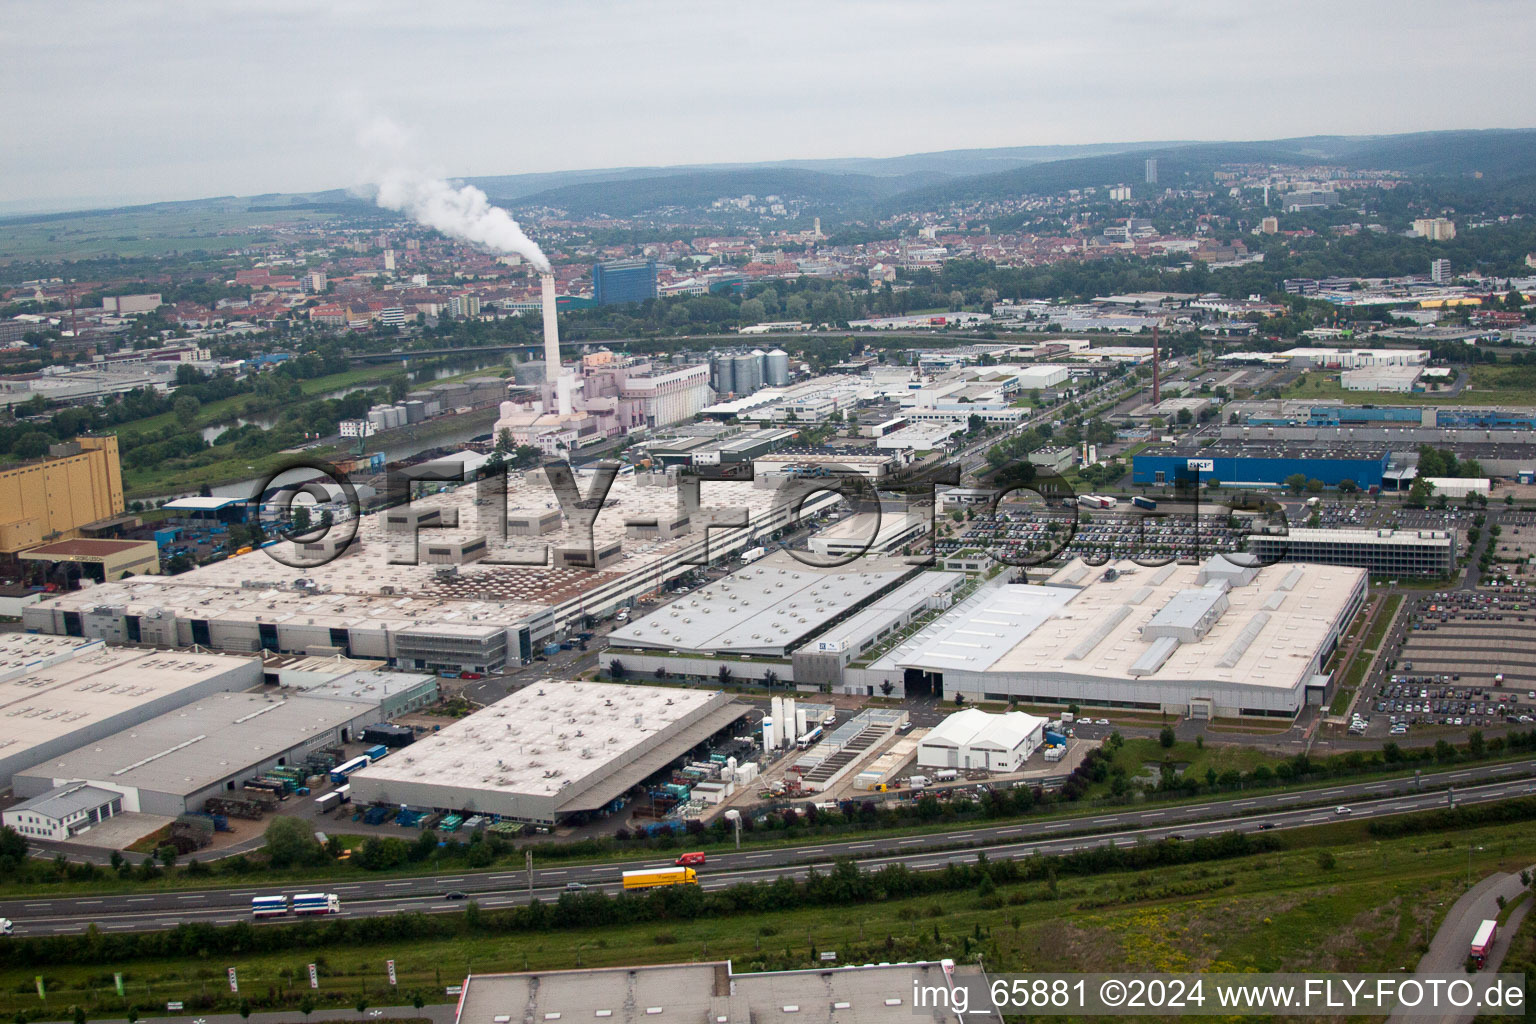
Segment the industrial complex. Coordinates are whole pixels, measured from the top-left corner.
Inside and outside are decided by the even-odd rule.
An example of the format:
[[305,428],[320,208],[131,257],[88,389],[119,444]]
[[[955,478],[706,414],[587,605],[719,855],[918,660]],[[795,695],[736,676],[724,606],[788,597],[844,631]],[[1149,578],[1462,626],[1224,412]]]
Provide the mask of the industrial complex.
[[[269,548],[170,577],[136,577],[66,594],[24,609],[28,629],[129,643],[371,658],[408,670],[492,673],[530,660],[540,645],[633,603],[696,566],[760,545],[763,540],[840,499],[825,491],[807,497],[786,478],[778,488],[737,481],[689,482],[674,471],[618,476],[601,511],[564,510],[543,471],[513,474],[506,484],[507,513],[499,516],[476,483],[421,500],[404,510],[364,515],[354,536],[302,545],[282,541],[276,552],[289,562],[331,557],[319,578],[268,557]],[[595,485],[596,472],[585,472],[575,482],[584,493]]]

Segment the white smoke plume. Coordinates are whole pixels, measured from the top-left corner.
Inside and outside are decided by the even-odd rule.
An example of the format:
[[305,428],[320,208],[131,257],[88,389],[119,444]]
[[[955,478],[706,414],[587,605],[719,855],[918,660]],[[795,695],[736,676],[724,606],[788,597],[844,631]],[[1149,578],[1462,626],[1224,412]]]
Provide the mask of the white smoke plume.
[[500,253],[519,254],[543,274],[550,271],[549,261],[537,244],[527,236],[508,211],[491,204],[483,190],[467,185],[456,187],[444,180],[409,167],[403,157],[406,149],[404,132],[391,122],[377,118],[359,135],[359,141],[387,164],[375,177],[377,189],[375,200],[380,207],[404,213],[419,223],[454,238],[480,245]]

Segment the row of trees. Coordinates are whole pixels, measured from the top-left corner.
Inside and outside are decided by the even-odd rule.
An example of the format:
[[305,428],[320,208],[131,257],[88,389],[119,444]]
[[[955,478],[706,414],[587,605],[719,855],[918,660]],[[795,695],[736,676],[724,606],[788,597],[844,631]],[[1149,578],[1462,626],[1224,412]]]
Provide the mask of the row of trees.
[[123,963],[137,960],[261,954],[486,934],[532,932],[753,915],[805,907],[825,908],[982,889],[1020,882],[1047,881],[1063,875],[1088,875],[1242,857],[1279,848],[1273,837],[1230,833],[1188,842],[1160,842],[1121,848],[1110,845],[1058,856],[990,861],[983,855],[973,864],[952,864],[940,871],[915,871],[899,863],[866,872],[850,861],[840,861],[828,872],[811,871],[803,880],[781,877],[770,882],[739,884],[712,891],[689,885],[609,895],[597,890],[562,894],[559,899],[488,912],[469,902],[463,915],[393,915],[257,928],[245,922],[222,927],[189,923],[164,931],[107,934],[94,929],[80,935],[12,939],[0,946],[0,967],[29,969],[62,962]]

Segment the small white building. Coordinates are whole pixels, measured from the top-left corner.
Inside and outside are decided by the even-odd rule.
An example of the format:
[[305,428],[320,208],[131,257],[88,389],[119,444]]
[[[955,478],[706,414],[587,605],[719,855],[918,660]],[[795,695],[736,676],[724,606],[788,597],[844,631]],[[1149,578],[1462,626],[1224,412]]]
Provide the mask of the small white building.
[[14,805],[3,812],[3,824],[26,837],[55,841],[65,841],[98,823],[123,812],[123,795],[82,781],[62,785]]
[[991,714],[974,707],[950,715],[925,735],[919,744],[917,764],[925,768],[951,768],[1005,772],[1017,771],[1043,742],[1045,719],[1022,712]]

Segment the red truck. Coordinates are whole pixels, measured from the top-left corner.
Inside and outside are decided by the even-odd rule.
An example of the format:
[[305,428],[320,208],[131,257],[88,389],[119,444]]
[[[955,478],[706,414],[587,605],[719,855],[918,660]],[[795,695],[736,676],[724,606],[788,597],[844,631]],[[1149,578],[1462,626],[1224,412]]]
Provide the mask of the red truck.
[[680,855],[674,862],[676,866],[683,867],[693,867],[705,864],[707,855],[703,852],[688,852]]
[[1478,969],[1482,969],[1493,947],[1497,932],[1497,922],[1493,920],[1483,920],[1479,926],[1470,945],[1470,954]]

